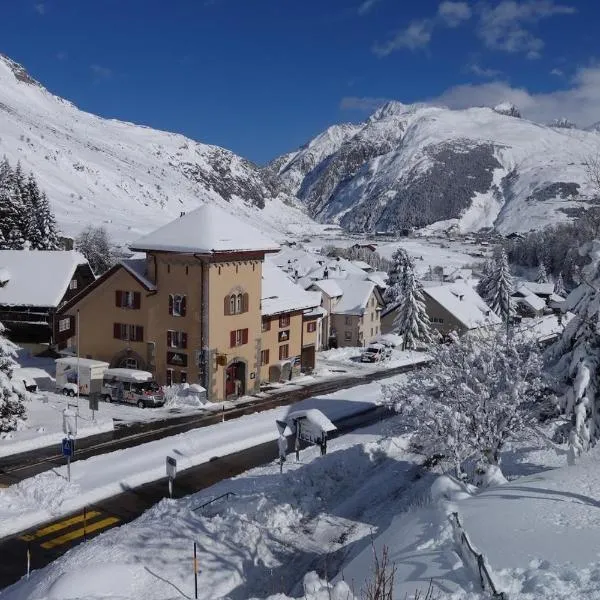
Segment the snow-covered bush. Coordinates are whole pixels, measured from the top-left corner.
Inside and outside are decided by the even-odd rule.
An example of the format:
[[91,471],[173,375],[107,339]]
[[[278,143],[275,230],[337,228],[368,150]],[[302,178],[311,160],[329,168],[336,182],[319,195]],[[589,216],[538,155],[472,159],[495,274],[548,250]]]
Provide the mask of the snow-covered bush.
[[515,339],[506,340],[502,332],[464,335],[453,343],[440,346],[434,352],[432,366],[425,371],[413,372],[403,381],[384,387],[384,394],[389,404],[405,417],[407,426],[416,432],[414,438],[422,452],[430,457],[438,455],[443,464],[454,467],[458,477],[462,477],[464,463],[469,459],[480,461],[486,466],[499,464],[501,451],[507,441],[525,433],[537,420],[537,416],[550,400],[547,393],[541,355],[535,345]]
[[0,322],[0,433],[4,433],[14,431],[17,427],[18,420],[25,417],[25,405],[24,407],[25,392],[22,386],[15,385],[12,380],[13,370],[18,367],[15,360],[17,347],[3,335],[5,330],[4,326]]

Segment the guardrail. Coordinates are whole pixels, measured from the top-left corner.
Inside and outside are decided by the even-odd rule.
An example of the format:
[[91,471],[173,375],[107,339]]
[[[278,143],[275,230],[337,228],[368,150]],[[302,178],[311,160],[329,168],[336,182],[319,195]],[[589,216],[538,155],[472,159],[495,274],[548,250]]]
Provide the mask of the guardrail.
[[214,498],[207,502],[197,507],[191,509],[194,511],[200,510],[219,500],[224,498],[229,499],[230,496],[234,496],[237,495],[233,492],[227,492],[215,498]]
[[507,593],[499,591],[491,575],[489,567],[483,554],[477,551],[469,539],[467,534],[463,528],[457,512],[453,512],[448,518],[452,526],[454,535],[455,542],[459,547],[463,560],[478,572],[482,589],[490,592],[494,600],[508,600]]

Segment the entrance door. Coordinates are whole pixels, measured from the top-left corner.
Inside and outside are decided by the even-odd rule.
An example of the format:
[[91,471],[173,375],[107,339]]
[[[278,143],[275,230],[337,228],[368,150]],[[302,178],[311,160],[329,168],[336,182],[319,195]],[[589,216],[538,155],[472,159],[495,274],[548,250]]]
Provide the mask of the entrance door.
[[226,397],[234,396],[238,397],[245,393],[245,364],[242,362],[234,362],[226,369],[225,382],[225,393]]
[[303,372],[309,371],[315,368],[315,346],[310,346],[302,348],[301,355],[301,368]]

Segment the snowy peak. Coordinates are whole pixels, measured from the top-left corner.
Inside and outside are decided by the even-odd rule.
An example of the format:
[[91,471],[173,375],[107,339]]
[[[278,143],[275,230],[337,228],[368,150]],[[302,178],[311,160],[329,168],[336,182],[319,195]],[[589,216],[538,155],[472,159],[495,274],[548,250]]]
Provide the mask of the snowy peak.
[[19,82],[40,87],[41,89],[41,84],[31,77],[24,67],[0,52],[0,81],[6,78],[10,77]]
[[293,190],[304,203],[313,217],[324,223],[336,223],[352,231],[395,231],[429,226],[440,229],[455,227],[463,232],[494,226],[501,232],[526,231],[573,218],[583,210],[593,192],[586,176],[583,157],[600,154],[600,138],[594,133],[580,131],[562,120],[548,127],[520,118],[520,110],[512,103],[502,103],[494,108],[475,108],[456,110],[429,105],[407,105],[390,101],[361,124],[347,128],[342,143],[330,144],[326,152],[314,153],[323,138],[319,136],[294,153],[292,159],[276,178],[285,187],[293,175]]

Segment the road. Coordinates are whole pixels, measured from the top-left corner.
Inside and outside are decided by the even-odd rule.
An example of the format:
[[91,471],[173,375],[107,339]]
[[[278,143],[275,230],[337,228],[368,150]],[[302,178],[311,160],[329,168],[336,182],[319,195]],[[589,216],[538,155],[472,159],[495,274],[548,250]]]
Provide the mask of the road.
[[[116,496],[87,507],[85,513],[80,511],[46,523],[33,529],[0,540],[0,587],[3,588],[17,581],[25,574],[27,552],[29,548],[32,570],[42,568],[79,544],[111,528],[132,521],[167,495],[168,487],[166,478],[134,488],[126,489]],[[182,497],[206,488],[220,481],[237,475],[251,468],[276,460],[278,456],[277,442],[270,442],[226,456],[213,459],[209,462],[178,473],[174,488],[174,497]],[[384,407],[375,407],[363,413],[342,419],[335,423],[338,429],[331,437],[335,437],[384,419],[394,414]]]
[[[131,447],[194,429],[216,424],[224,420],[230,420],[246,415],[292,404],[308,398],[326,394],[390,377],[422,367],[427,363],[401,366],[379,371],[343,376],[288,390],[283,390],[266,398],[255,398],[238,404],[222,413],[214,413],[182,416],[164,420],[123,425],[117,424],[114,431],[77,440],[75,460],[83,460],[97,455]],[[0,458],[0,487],[12,485],[20,481],[55,467],[64,465],[65,459],[59,452],[60,448],[56,445],[28,452]]]

